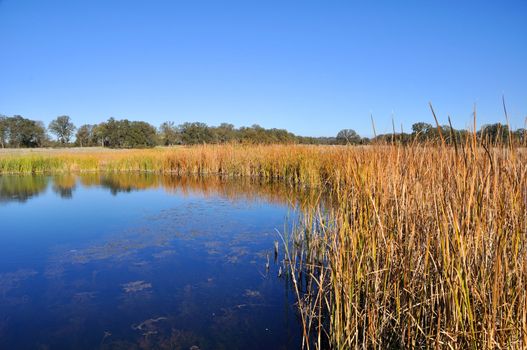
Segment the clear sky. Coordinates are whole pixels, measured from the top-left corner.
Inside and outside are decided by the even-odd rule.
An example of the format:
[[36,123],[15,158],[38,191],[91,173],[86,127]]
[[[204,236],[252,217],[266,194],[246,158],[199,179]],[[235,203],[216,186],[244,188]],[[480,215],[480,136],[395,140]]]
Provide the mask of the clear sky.
[[500,98],[504,93],[513,128],[523,127],[527,111],[527,1],[290,1],[286,0],[200,1],[34,0],[0,0],[0,114],[11,115],[18,114],[47,123],[58,115],[69,114],[77,125],[104,121],[109,117],[145,120],[157,126],[164,121],[201,121],[213,125],[229,121],[237,126],[259,124],[265,127],[285,128],[300,135],[330,136],[345,128],[352,128],[364,136],[372,135],[370,118],[372,112],[379,132],[391,132],[393,115],[397,129],[409,130],[415,121],[434,122],[427,104],[431,100],[442,123],[451,115],[455,127],[470,126],[473,104],[477,103],[479,124],[504,120]]

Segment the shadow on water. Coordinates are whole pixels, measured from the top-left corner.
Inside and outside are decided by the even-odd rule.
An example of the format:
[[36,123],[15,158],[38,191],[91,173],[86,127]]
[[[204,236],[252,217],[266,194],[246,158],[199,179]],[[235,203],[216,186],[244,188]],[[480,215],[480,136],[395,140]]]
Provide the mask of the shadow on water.
[[279,184],[264,184],[256,179],[232,179],[216,177],[187,178],[140,173],[112,174],[91,173],[82,175],[32,176],[0,176],[0,213],[4,230],[0,235],[0,348],[157,349],[175,349],[298,348],[301,343],[301,330],[295,304],[296,299],[284,278],[278,276],[280,259],[273,259],[275,242],[300,211],[318,198],[312,192]]

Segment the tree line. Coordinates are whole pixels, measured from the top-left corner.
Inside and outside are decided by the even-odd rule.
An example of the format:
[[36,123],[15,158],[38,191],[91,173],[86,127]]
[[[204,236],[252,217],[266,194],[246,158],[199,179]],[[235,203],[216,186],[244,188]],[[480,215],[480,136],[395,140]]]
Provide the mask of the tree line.
[[[231,143],[282,144],[345,144],[398,143],[407,144],[415,142],[443,142],[447,144],[462,142],[474,134],[467,130],[457,130],[448,125],[434,127],[430,124],[422,122],[413,124],[411,133],[400,132],[378,135],[371,139],[361,136],[352,129],[342,129],[335,137],[306,137],[296,135],[284,129],[267,129],[255,124],[249,127],[236,128],[233,124],[223,123],[218,126],[212,126],[199,122],[188,122],[177,125],[173,122],[164,122],[157,128],[144,121],[119,120],[112,118],[97,124],[86,124],[76,127],[69,116],[63,115],[51,121],[47,127],[41,122],[25,118],[19,115],[11,117],[0,115],[0,148],[48,147],[90,147],[97,146],[115,148],[142,148],[158,146]],[[499,123],[483,125],[476,135],[493,145],[505,144],[511,141],[524,145],[527,141],[525,129],[509,130],[509,126]]]
[[485,124],[476,132],[464,129],[456,129],[449,125],[438,125],[434,127],[430,123],[419,122],[412,125],[412,133],[406,133],[402,131],[389,134],[379,135],[372,140],[376,142],[392,143],[409,144],[417,142],[438,143],[443,143],[448,145],[463,144],[475,136],[479,140],[487,145],[495,146],[502,145],[509,145],[511,142],[517,145],[527,146],[527,130],[524,128],[519,128],[515,130],[510,129],[508,125],[500,123]]

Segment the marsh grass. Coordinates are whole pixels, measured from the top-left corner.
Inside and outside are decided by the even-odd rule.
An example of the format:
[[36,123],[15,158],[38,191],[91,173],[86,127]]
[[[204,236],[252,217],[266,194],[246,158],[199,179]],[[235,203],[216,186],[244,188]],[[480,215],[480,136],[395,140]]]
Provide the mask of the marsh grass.
[[135,171],[195,175],[215,174],[232,177],[251,177],[263,182],[282,182],[293,188],[319,189],[331,197],[331,206],[312,200],[303,209],[302,221],[284,237],[285,247],[284,266],[287,278],[297,294],[304,335],[304,346],[308,348],[332,347],[341,349],[356,348],[463,348],[478,349],[527,348],[527,156],[525,150],[511,144],[494,148],[475,137],[449,147],[443,143],[400,146],[396,144],[361,147],[273,146],[199,146],[186,148],[73,154],[68,152],[46,155],[4,155],[0,157],[0,173],[21,173],[120,172]]
[[304,215],[303,223],[287,239],[286,259],[290,277],[298,293],[307,347],[323,348],[325,339],[335,348],[460,348],[481,349],[510,348],[525,349],[527,345],[527,171],[525,151],[513,148],[491,148],[466,143],[462,148],[463,152],[445,147],[405,147],[393,146],[347,153],[335,173],[331,183],[338,205],[325,212],[316,208]]

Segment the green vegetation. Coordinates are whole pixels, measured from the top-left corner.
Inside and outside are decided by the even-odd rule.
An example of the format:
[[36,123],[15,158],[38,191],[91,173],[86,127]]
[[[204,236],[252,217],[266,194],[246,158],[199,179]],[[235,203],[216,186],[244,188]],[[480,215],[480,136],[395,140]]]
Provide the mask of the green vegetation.
[[156,145],[156,132],[155,128],[146,122],[142,122],[123,120],[119,121],[111,118],[105,123],[101,123],[98,127],[103,138],[103,144],[108,147],[115,148],[152,147]]
[[50,132],[56,135],[60,144],[64,145],[70,142],[71,137],[76,128],[71,121],[69,116],[59,116],[54,120],[50,123],[48,128]]
[[[451,145],[462,143],[472,136],[473,130],[456,130],[450,124],[441,126],[437,124],[435,128],[429,123],[420,122],[413,124],[411,133],[397,132],[376,136],[371,139],[361,136],[352,129],[343,129],[334,137],[306,137],[296,135],[283,129],[266,129],[258,125],[236,128],[233,124],[223,123],[218,126],[211,126],[198,122],[188,122],[178,125],[169,121],[162,123],[158,130],[149,123],[140,121],[118,120],[111,118],[99,124],[84,124],[77,129],[68,116],[60,116],[50,123],[48,130],[57,137],[57,142],[50,141],[43,124],[17,116],[11,117],[0,116],[0,147],[5,148],[38,147],[63,147],[67,146],[88,147],[99,146],[113,148],[147,148],[159,146],[238,143],[249,144],[280,144],[359,145],[386,143],[396,143],[403,144],[441,142]],[[507,125],[496,123],[483,126],[477,133],[478,137],[485,140],[487,145],[504,145],[511,143],[527,145],[527,131],[523,128],[513,131]],[[74,143],[69,143],[75,130],[77,130]]]
[[104,141],[103,130],[99,127],[95,125],[85,124],[77,129],[75,145],[81,147],[104,146]]
[[87,124],[83,125],[78,129],[76,137],[75,146],[86,147],[100,146],[112,148],[143,148],[154,147],[157,143],[157,137],[156,128],[145,122],[141,122],[125,120],[116,120],[112,117],[106,122],[95,125],[91,125]]
[[[449,125],[445,125],[434,127],[431,124],[420,122],[412,125],[412,133],[397,133],[377,136],[373,141],[388,142],[395,142],[407,145],[416,142],[422,143],[425,142],[443,142],[450,145],[457,143],[464,143],[469,139],[473,137],[473,132],[468,130],[456,130]],[[476,134],[478,138],[483,140],[486,145],[501,146],[505,146],[512,142],[523,146],[527,145],[527,130],[523,128],[512,131],[508,125],[500,123],[493,124],[483,125]]]
[[336,137],[336,142],[339,144],[357,144],[361,143],[362,140],[360,136],[354,130],[350,129],[344,129],[340,131],[339,131]]
[[11,147],[17,148],[26,147],[43,147],[48,139],[44,125],[40,122],[35,121],[24,118],[18,115],[11,117],[0,116],[0,144],[2,148]]

